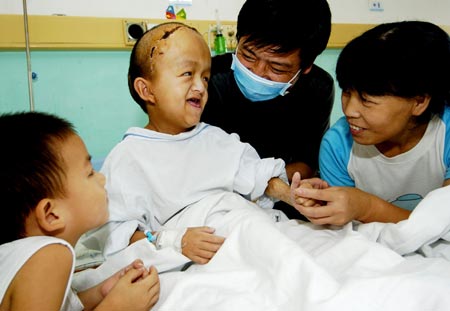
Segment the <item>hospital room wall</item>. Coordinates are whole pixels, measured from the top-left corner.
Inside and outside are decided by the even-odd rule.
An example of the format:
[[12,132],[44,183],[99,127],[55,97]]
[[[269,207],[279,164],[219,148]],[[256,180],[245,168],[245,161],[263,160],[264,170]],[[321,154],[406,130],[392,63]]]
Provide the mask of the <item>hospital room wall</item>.
[[[134,102],[128,92],[127,81],[127,71],[130,51],[33,51],[31,56],[33,72],[37,73],[37,78],[33,82],[33,98],[35,110],[55,113],[73,122],[81,136],[85,141],[90,152],[94,158],[102,158],[121,138],[125,130],[130,126],[145,126],[146,116]],[[29,105],[25,52],[6,51],[0,53],[0,68],[3,73],[0,77],[0,113],[16,111],[29,111]]]
[[[193,5],[183,6],[175,6],[176,9],[184,8],[188,19],[195,20],[215,20],[215,13],[217,9],[221,20],[235,20],[240,8],[245,0],[139,0],[27,0],[28,14],[45,15],[59,14],[73,16],[114,17],[147,18],[165,18],[165,10],[170,2],[191,2]],[[446,0],[381,0],[377,1],[369,0],[328,0],[331,8],[333,23],[377,23],[402,19],[423,19],[444,25],[450,25],[450,1]],[[0,14],[23,14],[22,1],[14,0],[0,0]],[[373,2],[379,2],[384,11],[369,11],[369,5]],[[291,10],[296,8],[285,8]]]
[[[88,149],[94,158],[103,158],[116,143],[121,139],[124,132],[129,126],[145,126],[147,117],[137,104],[133,100],[129,94],[127,83],[127,74],[130,51],[31,51],[32,69],[38,76],[32,83],[34,110],[55,113],[72,121],[85,141]],[[0,77],[0,112],[25,111],[29,110],[26,55],[21,51],[1,51],[0,56],[0,68],[3,73]],[[334,75],[334,64],[340,49],[328,49],[319,58],[317,63],[326,70]],[[341,114],[340,104],[335,104],[333,120]]]
[[[130,50],[31,50],[32,71],[38,75],[32,83],[35,110],[50,112],[67,118],[74,124],[85,141],[90,152],[95,159],[104,157],[121,138],[125,130],[131,126],[144,126],[147,120],[146,116],[132,99],[128,91],[126,76]],[[368,1],[352,0],[329,0],[332,10],[334,23],[376,23],[409,18],[427,20],[443,25],[450,24],[450,1],[444,0],[423,1],[419,0],[387,0],[381,1],[385,11],[373,12],[367,9]],[[28,0],[28,15],[41,15],[63,14],[76,16],[152,18],[164,18],[164,11],[168,4],[167,0],[150,1],[146,0],[126,0]],[[0,67],[3,74],[0,77],[0,112],[25,111],[30,110],[28,91],[26,53],[21,50],[0,50]],[[216,1],[210,0],[193,0],[193,5],[186,8],[188,18],[214,20],[214,12],[217,7],[223,20],[235,20],[243,0]],[[341,48],[328,48],[318,58],[316,63],[334,76],[335,64]],[[0,5],[0,14],[22,14],[21,0],[1,0]],[[342,115],[340,104],[340,90],[336,84],[336,98],[332,116],[332,124]]]
[[[32,83],[35,110],[51,112],[67,118],[73,122],[86,143],[89,150],[94,158],[102,158],[121,138],[125,130],[131,126],[144,126],[147,119],[145,115],[129,94],[126,74],[128,69],[129,51],[32,51],[33,72],[37,73],[37,77]],[[0,113],[15,111],[29,111],[28,91],[25,52],[11,52],[0,52],[0,67],[3,73],[0,77]],[[323,68],[332,73],[338,50],[333,49],[325,51],[318,62]],[[340,114],[340,106],[336,106],[336,114]]]

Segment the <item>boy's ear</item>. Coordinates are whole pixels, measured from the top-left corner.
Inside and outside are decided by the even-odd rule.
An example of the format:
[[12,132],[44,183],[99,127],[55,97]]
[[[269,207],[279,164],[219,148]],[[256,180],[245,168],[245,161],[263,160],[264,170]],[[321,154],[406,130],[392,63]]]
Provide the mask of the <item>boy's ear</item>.
[[154,95],[151,88],[151,83],[147,80],[141,77],[139,77],[134,80],[134,87],[136,91],[143,100],[148,102],[149,101],[153,103],[154,101]]
[[414,105],[413,111],[413,115],[417,116],[421,115],[428,107],[431,99],[432,98],[428,95],[424,96],[418,96],[415,98],[416,102]]
[[52,199],[45,198],[40,201],[37,206],[35,210],[36,220],[38,224],[44,231],[48,232],[52,232],[57,231],[64,228],[66,224],[65,225],[65,220],[64,215],[62,212],[62,208],[58,205],[56,201]]

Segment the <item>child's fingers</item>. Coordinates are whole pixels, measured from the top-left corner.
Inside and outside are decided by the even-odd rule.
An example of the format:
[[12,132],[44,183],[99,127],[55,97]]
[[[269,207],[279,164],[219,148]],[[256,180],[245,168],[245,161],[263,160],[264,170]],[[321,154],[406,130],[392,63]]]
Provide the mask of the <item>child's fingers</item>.
[[302,188],[299,188],[295,189],[294,194],[301,197],[312,199],[318,201],[324,201],[326,202],[333,201],[335,194],[332,192],[328,191],[328,189],[318,189]]
[[155,266],[151,266],[149,269],[149,274],[153,274],[157,276],[158,276],[158,272]]
[[132,262],[132,263],[128,265],[119,272],[120,277],[121,277],[126,274],[129,270],[134,269],[140,269],[144,267],[143,261],[141,259],[137,259]]
[[208,233],[212,233],[211,234],[215,232],[215,228],[213,228],[208,226],[205,226],[200,228],[201,230],[201,231]]
[[137,259],[133,261],[131,265],[132,265],[133,268],[138,269],[142,268],[144,265],[143,261],[141,259]]
[[157,267],[151,266],[150,267],[150,268],[145,270],[145,275],[143,276],[144,278],[151,275],[153,276],[153,275],[157,277],[155,278],[159,280],[159,277],[158,272],[156,268]]
[[296,196],[298,197],[295,197],[295,203],[301,205],[302,205],[309,199],[301,197],[300,197]]
[[318,205],[316,200],[304,199],[303,203],[301,204],[306,207],[311,207],[316,206]]
[[156,269],[153,267],[151,267],[149,271],[150,271],[149,275],[144,279],[142,281],[146,283],[147,290],[150,292],[150,295],[159,294],[160,287],[160,283],[159,276]]
[[136,269],[132,269],[128,270],[122,278],[123,278],[127,279],[130,283],[134,282],[140,278],[142,277],[146,270],[145,267],[141,267],[143,268]]
[[151,297],[150,302],[151,306],[154,306],[157,302],[159,300],[160,292],[160,284],[158,275],[156,271],[157,270],[154,270],[149,277],[150,278],[152,279],[151,288],[150,286],[149,295]]
[[149,275],[149,271],[147,269],[143,269],[143,274],[142,272],[141,278],[145,278]]
[[154,284],[159,284],[159,277],[157,269],[153,266],[151,266],[149,270],[149,277],[152,278]]
[[299,172],[295,172],[292,178],[291,185],[291,189],[295,189],[295,188],[299,187],[301,180],[301,176]]
[[217,247],[219,247],[224,243],[225,239],[224,237],[216,235],[207,235],[203,240],[204,242],[217,245]]

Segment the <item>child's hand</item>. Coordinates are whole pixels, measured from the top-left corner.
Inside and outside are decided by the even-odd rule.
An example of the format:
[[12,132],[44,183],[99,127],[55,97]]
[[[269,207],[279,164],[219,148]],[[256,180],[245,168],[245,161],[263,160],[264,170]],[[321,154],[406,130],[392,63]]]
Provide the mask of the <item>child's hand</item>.
[[291,199],[293,206],[297,208],[300,205],[304,207],[321,206],[322,202],[313,199],[302,197],[297,194],[295,190],[298,188],[306,188],[323,189],[328,188],[328,184],[324,181],[318,178],[314,178],[303,180],[301,180],[300,173],[296,172],[293,176],[291,184]]
[[225,238],[218,236],[214,235],[215,229],[206,226],[204,227],[198,227],[188,228],[182,239],[182,254],[184,255],[196,263],[200,264],[204,264],[208,263],[218,250],[221,246],[225,240]]
[[104,298],[110,291],[122,276],[124,276],[129,270],[134,269],[138,270],[142,272],[141,278],[145,278],[148,274],[148,270],[146,269],[145,268],[143,263],[141,259],[136,259],[136,260],[131,263],[131,264],[120,270],[116,273],[107,279],[102,283],[101,289],[101,293]]
[[[159,298],[160,288],[159,277],[156,268],[152,266],[149,271],[142,265],[138,264],[136,269],[135,262],[120,272],[118,281],[109,291],[103,301],[97,306],[96,310],[125,310],[148,311],[155,305]],[[110,278],[117,277],[115,275]]]

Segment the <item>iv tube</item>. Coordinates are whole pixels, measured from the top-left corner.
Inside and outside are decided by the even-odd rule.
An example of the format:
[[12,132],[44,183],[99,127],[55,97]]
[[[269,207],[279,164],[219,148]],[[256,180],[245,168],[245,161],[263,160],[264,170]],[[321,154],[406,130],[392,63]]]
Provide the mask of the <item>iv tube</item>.
[[221,22],[220,22],[218,9],[215,10],[216,22],[216,34],[222,34],[222,29]]

